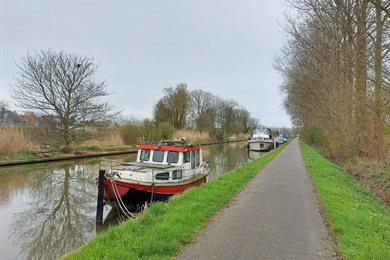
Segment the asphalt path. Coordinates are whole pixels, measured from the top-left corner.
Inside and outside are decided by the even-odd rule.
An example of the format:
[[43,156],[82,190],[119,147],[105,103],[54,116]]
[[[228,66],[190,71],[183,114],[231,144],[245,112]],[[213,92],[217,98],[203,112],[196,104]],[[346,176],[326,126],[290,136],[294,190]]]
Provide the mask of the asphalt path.
[[309,177],[306,171],[297,139],[295,139],[257,175],[247,185],[226,208],[219,212],[207,226],[203,232],[196,237],[193,243],[183,248],[176,259],[336,259],[333,243],[328,233],[323,219],[320,213],[315,194]]

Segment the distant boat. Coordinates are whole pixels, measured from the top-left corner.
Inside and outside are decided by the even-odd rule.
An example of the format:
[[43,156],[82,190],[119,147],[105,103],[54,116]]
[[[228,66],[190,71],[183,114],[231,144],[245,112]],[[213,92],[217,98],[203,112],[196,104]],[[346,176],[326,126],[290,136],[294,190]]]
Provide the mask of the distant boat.
[[272,135],[271,129],[267,128],[261,128],[259,129],[255,129],[252,134],[250,139],[248,142],[248,147],[250,150],[257,151],[268,151],[274,148],[275,144]]
[[106,177],[104,197],[106,201],[113,202],[126,199],[131,200],[133,204],[138,204],[153,200],[164,200],[170,196],[184,191],[192,187],[200,185],[206,182],[209,170],[208,162],[202,160],[202,147],[188,144],[184,139],[177,141],[167,141],[157,144],[141,144],[137,145],[138,150],[136,162],[127,163],[125,162],[116,162],[116,167],[113,162],[106,173]]

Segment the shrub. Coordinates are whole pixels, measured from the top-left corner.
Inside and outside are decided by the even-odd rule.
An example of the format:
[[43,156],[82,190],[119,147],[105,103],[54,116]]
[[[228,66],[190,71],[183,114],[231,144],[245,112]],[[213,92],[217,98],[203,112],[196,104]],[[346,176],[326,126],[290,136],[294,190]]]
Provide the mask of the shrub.
[[157,125],[153,122],[149,120],[145,120],[141,123],[137,122],[129,122],[123,125],[119,128],[120,133],[125,144],[134,144],[145,141],[146,142],[158,141],[172,138],[173,134],[175,130],[171,124],[166,122],[161,123]]
[[323,144],[324,140],[323,136],[319,128],[320,127],[318,127],[314,125],[305,125],[303,129],[304,133],[304,138],[307,143],[317,146],[321,146]]
[[120,126],[119,130],[122,137],[124,143],[127,144],[133,144],[138,143],[140,139],[142,136],[142,127],[139,125],[133,122],[129,122],[124,125]]
[[172,138],[173,135],[175,131],[174,127],[169,123],[165,122],[161,123],[156,127],[156,135],[157,139],[168,139]]

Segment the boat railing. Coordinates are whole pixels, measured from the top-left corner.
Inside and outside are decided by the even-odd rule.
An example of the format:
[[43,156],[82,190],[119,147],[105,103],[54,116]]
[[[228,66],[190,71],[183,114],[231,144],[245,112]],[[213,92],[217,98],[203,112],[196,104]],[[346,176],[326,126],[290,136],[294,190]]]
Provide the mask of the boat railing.
[[[150,168],[149,164],[144,166],[135,164],[134,163],[108,159],[102,159],[99,165],[99,169],[104,169],[109,178],[116,174],[116,171],[121,170],[129,170],[133,172],[144,173],[145,166]],[[151,168],[153,183],[155,180],[155,175],[158,173],[164,172],[164,170],[175,171],[182,171],[182,178],[180,178],[181,182],[193,178],[196,174],[196,168],[191,169],[187,169],[182,166],[168,165],[164,165],[165,167],[158,168]],[[208,175],[211,169],[209,161],[203,161],[199,167],[203,167],[203,174]],[[184,174],[188,172],[192,172],[192,174]],[[170,181],[166,181],[168,182],[163,183],[170,183]],[[122,167],[127,167],[128,168],[119,168]]]

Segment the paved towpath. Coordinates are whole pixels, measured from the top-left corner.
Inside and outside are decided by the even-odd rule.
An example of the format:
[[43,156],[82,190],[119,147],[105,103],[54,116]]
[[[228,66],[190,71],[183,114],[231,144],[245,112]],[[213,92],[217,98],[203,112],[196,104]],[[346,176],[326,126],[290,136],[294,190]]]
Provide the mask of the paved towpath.
[[323,259],[337,258],[332,246],[332,242],[327,232],[323,219],[320,214],[311,182],[305,168],[297,139],[295,139],[273,160],[257,175],[250,181],[248,185],[234,200],[230,205],[219,213],[208,225],[202,234],[197,237],[193,243],[183,248],[182,252],[178,255],[177,259]]

